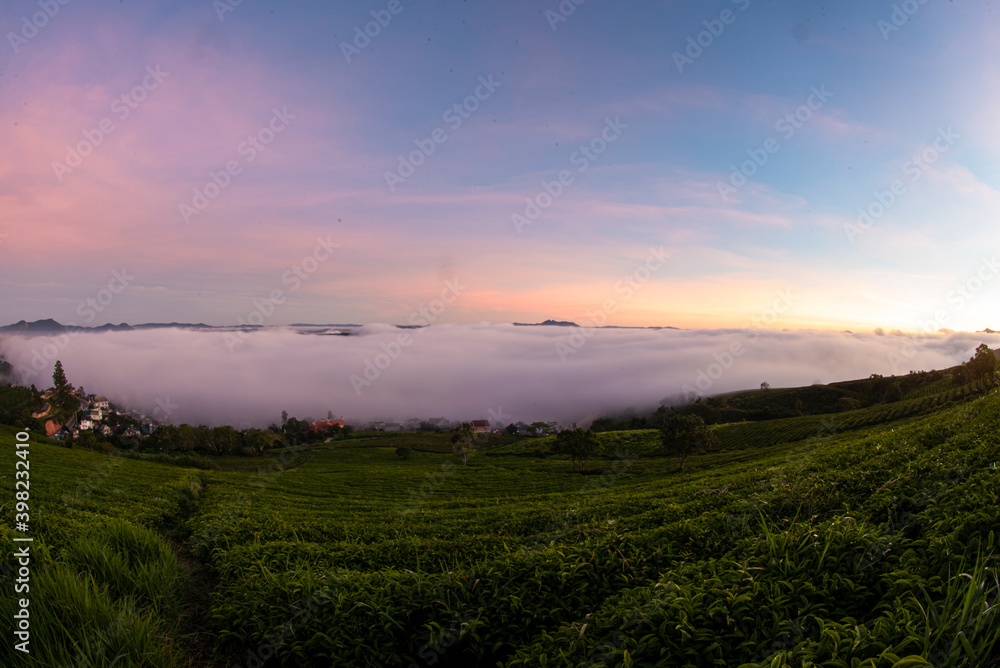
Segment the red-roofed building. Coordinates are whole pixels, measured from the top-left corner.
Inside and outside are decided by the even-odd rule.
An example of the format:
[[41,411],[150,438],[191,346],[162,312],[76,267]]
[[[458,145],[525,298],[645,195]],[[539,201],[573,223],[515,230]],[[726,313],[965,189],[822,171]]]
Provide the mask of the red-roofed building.
[[311,429],[315,431],[324,431],[336,427],[344,428],[345,424],[344,420],[337,419],[331,420],[322,420],[310,423]]

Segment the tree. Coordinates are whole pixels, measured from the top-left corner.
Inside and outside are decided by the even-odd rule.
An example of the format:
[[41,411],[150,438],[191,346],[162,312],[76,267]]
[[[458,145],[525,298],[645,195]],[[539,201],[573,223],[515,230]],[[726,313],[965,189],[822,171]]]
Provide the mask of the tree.
[[679,414],[673,414],[668,419],[665,425],[660,429],[661,443],[661,452],[667,456],[677,456],[680,461],[680,470],[683,471],[686,458],[692,453],[713,448],[717,441],[715,435],[707,428],[703,419],[697,415]]
[[287,411],[283,410],[281,413],[281,425],[282,429],[284,429],[288,421],[288,415]]
[[659,406],[654,412],[646,421],[646,426],[655,429],[661,429],[665,427],[673,411],[664,406]]
[[310,423],[306,420],[300,420],[294,417],[289,417],[283,426],[284,432],[295,443],[308,442],[310,433],[312,431]]
[[579,469],[582,475],[589,460],[601,452],[602,446],[592,431],[577,428],[570,430],[564,430],[558,433],[552,451],[558,454],[567,455]]
[[977,347],[974,357],[970,360],[969,364],[971,375],[975,380],[984,380],[990,383],[995,379],[997,367],[997,361],[995,353],[984,343]]
[[838,399],[838,406],[841,411],[845,411],[859,409],[861,406],[861,402],[856,398],[844,396]]
[[216,451],[213,430],[204,424],[201,424],[194,428],[195,438],[195,449],[201,451],[208,452],[212,452]]
[[53,373],[53,382],[56,393],[56,397],[58,405],[63,408],[67,407],[72,399],[70,388],[61,361],[57,360],[55,363]]
[[170,451],[178,448],[180,440],[180,431],[179,427],[172,425],[163,425],[153,431],[149,440],[153,446],[163,451]]
[[78,442],[80,446],[93,450],[97,444],[97,438],[93,431],[88,430],[81,432]]
[[463,466],[467,466],[467,461],[469,453],[473,452],[475,448],[475,433],[470,423],[463,423],[455,431],[451,438],[454,452],[462,457]]
[[193,426],[185,423],[178,426],[177,437],[177,443],[176,450],[189,451],[194,450],[198,443],[198,432]]
[[245,453],[252,453],[257,456],[262,455],[265,451],[274,442],[274,434],[258,429],[251,428],[241,432],[242,444]]
[[594,420],[590,427],[590,430],[596,433],[602,432],[613,431],[617,430],[618,426],[618,422],[615,418],[607,417],[602,417]]
[[537,421],[530,424],[530,428],[534,436],[535,435],[541,435],[545,434],[549,427],[548,423]]
[[238,454],[242,447],[242,440],[240,434],[231,426],[226,425],[211,429],[212,438],[211,439],[214,451],[223,454]]
[[893,383],[887,388],[884,401],[887,403],[891,403],[899,401],[903,398],[903,393],[899,381]]
[[770,389],[771,387],[769,383],[765,381],[761,383],[761,389],[762,391],[766,391]]

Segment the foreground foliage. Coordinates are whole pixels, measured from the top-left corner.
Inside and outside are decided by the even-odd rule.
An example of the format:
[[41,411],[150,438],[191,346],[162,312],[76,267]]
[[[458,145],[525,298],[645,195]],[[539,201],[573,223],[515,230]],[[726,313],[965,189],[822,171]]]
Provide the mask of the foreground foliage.
[[50,654],[29,659],[0,648],[2,665],[75,665],[81,654],[97,665],[183,665],[193,622],[184,616],[193,581],[185,563],[190,554],[211,566],[218,580],[197,625],[211,631],[220,665],[315,666],[846,666],[996,666],[1000,632],[997,528],[1000,524],[1000,395],[995,393],[938,414],[845,433],[821,427],[796,442],[769,440],[691,457],[682,473],[673,459],[638,458],[636,452],[659,433],[600,434],[606,453],[583,477],[560,459],[499,454],[471,457],[466,468],[454,455],[414,450],[406,460],[396,456],[396,440],[288,449],[270,458],[205,471],[34,444],[32,450],[34,533],[39,561],[33,565],[33,626]]

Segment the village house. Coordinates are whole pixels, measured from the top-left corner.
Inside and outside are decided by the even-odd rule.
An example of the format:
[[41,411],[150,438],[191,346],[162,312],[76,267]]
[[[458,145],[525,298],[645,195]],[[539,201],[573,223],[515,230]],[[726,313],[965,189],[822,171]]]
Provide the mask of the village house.
[[327,419],[310,423],[311,430],[320,431],[336,427],[344,428],[346,424],[344,420],[340,419]]
[[450,421],[442,417],[437,418],[429,418],[426,422],[433,427],[438,430],[448,430],[450,427]]
[[491,429],[490,422],[487,420],[474,420],[470,423],[474,433],[479,434],[490,433]]

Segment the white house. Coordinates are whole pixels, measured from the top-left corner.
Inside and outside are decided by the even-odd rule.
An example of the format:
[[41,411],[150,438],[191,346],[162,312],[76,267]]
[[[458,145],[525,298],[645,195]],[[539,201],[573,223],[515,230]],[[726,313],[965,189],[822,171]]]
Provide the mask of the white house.
[[94,426],[94,422],[88,418],[82,418],[79,423],[79,427],[81,431],[92,430]]

